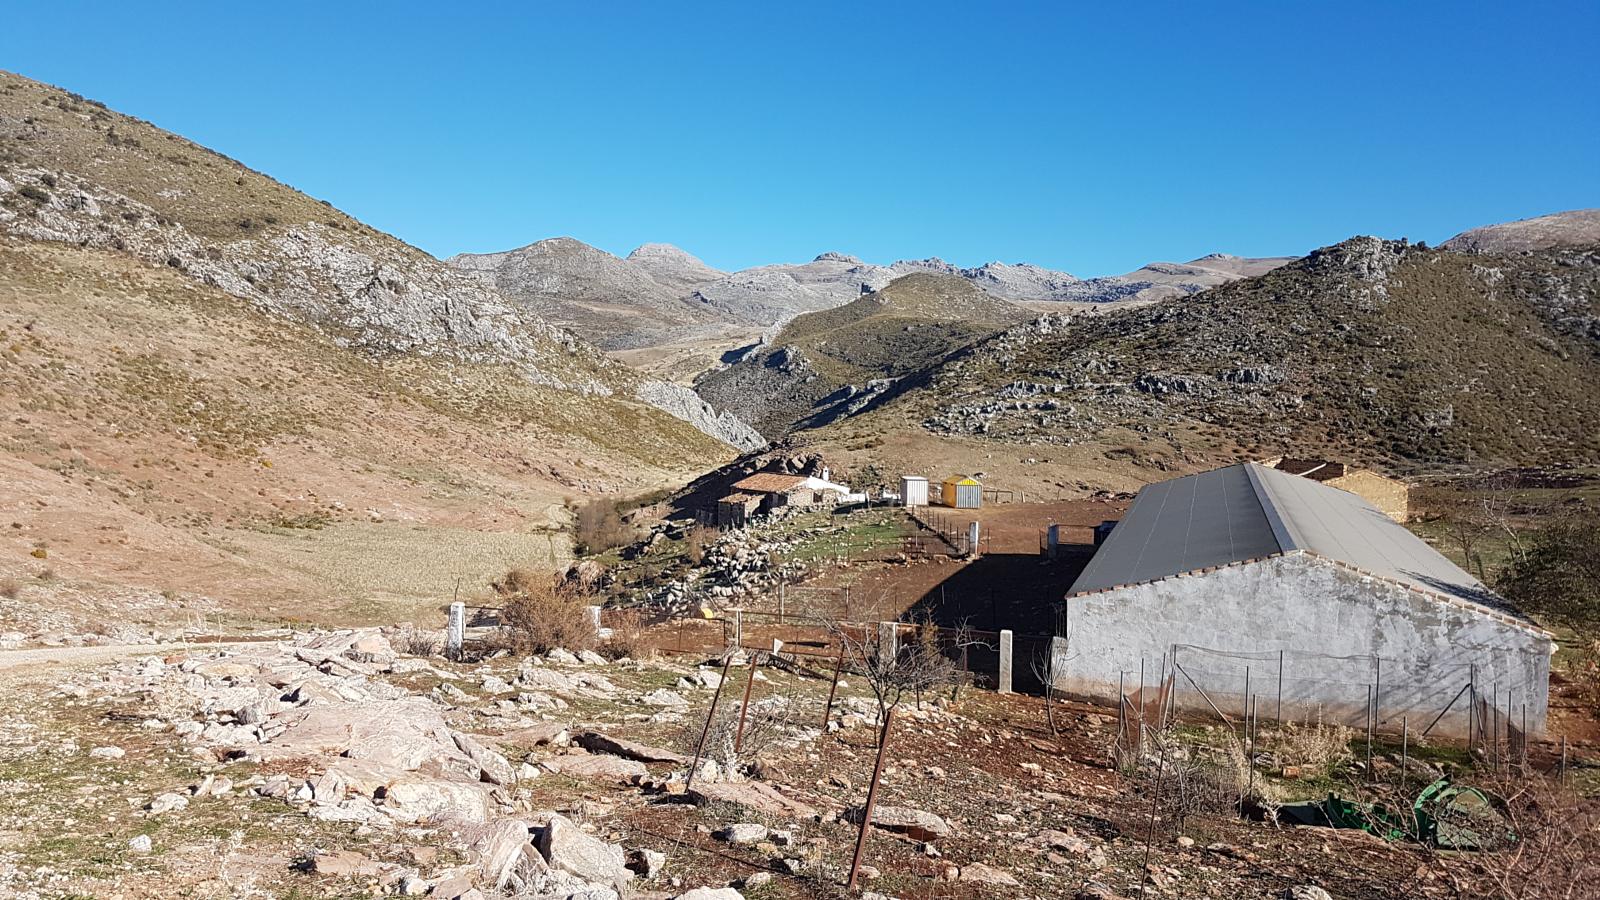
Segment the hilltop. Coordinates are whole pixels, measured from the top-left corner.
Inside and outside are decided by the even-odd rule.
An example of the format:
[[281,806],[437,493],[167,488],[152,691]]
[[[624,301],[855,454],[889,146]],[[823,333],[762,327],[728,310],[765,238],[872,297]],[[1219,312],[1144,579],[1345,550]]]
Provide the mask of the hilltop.
[[751,446],[760,439],[680,387],[652,382],[586,343],[423,253],[228,158],[66,91],[0,72],[0,289],[8,299],[0,318],[0,411],[8,425],[0,454],[8,528],[0,556],[0,576],[21,599],[6,606],[9,627],[61,624],[115,604],[119,625],[197,610],[291,617],[312,597],[320,616],[339,618],[374,603],[434,601],[461,576],[471,590],[515,560],[565,556],[566,500],[587,495],[637,493],[674,485],[736,450],[696,428]]
[[1600,209],[1581,209],[1470,229],[1446,241],[1442,246],[1446,249],[1468,252],[1496,253],[1600,246]]
[[908,274],[843,306],[798,316],[780,331],[766,347],[699,381],[697,391],[717,409],[753,423],[766,436],[774,439],[796,426],[812,427],[855,412],[891,389],[898,379],[938,364],[952,353],[995,331],[1028,318],[1027,310],[989,294],[958,275]]
[[701,304],[690,302],[683,293],[699,277],[716,277],[720,274],[679,250],[660,245],[643,248],[625,260],[571,238],[563,237],[539,241],[516,250],[487,254],[460,254],[446,260],[447,264],[478,275],[484,283],[548,321],[573,331],[607,349],[625,349],[662,341],[669,330],[677,327],[715,323],[716,317]]
[[1054,454],[1092,452],[1157,468],[1192,467],[1209,460],[1298,452],[1349,458],[1401,469],[1600,459],[1600,352],[1600,248],[1542,251],[1510,256],[1467,255],[1395,241],[1356,237],[1286,266],[1172,302],[1108,312],[1046,316],[1000,333],[907,380],[918,384],[882,407],[807,438],[825,446],[855,445],[916,427],[925,439],[972,446],[1056,448]]

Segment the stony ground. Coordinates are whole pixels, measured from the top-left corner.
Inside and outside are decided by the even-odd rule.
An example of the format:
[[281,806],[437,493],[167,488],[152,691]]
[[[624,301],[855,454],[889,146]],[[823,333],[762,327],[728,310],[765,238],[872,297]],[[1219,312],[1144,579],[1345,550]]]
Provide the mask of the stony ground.
[[[390,894],[444,897],[734,897],[693,891],[720,887],[750,898],[840,897],[858,830],[851,822],[864,797],[876,753],[877,712],[863,681],[848,674],[825,730],[821,708],[831,680],[789,662],[765,663],[753,685],[746,746],[735,752],[731,734],[750,668],[732,666],[704,765],[690,788],[687,763],[720,675],[694,658],[607,662],[592,654],[453,663],[396,651],[423,648],[427,636],[358,631],[302,635],[284,640],[5,669],[0,705],[0,893],[21,897],[336,897]],[[1114,722],[1092,708],[1065,707],[1052,736],[1039,699],[969,690],[957,701],[900,706],[890,739],[874,828],[864,855],[865,888],[884,897],[1112,897],[1145,896],[1274,897],[1315,885],[1340,898],[1451,895],[1424,858],[1406,848],[1343,832],[1278,827],[1215,814],[1152,823],[1143,781],[1107,765]]]

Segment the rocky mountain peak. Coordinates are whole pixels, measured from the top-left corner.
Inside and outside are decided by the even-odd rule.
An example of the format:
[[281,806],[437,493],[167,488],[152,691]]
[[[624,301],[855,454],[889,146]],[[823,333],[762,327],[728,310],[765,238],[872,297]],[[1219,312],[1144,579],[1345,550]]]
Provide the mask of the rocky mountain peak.
[[838,262],[853,265],[859,265],[864,264],[862,260],[851,255],[830,251],[819,254],[815,257],[813,262]]

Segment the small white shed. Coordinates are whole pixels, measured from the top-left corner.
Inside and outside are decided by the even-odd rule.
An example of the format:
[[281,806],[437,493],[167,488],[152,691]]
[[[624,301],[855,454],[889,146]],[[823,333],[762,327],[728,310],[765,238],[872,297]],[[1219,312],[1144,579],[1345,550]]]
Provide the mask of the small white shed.
[[902,505],[906,507],[917,507],[929,505],[928,479],[920,476],[903,475],[900,480],[900,493]]

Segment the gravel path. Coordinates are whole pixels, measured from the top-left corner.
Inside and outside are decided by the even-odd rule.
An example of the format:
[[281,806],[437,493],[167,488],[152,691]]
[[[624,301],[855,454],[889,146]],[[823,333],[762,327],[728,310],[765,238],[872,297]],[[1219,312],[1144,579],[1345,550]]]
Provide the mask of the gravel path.
[[42,648],[0,651],[0,672],[34,666],[74,664],[112,659],[123,656],[138,655],[157,655],[199,647],[212,648],[237,645],[244,642],[221,642],[189,643],[178,642],[171,643]]

